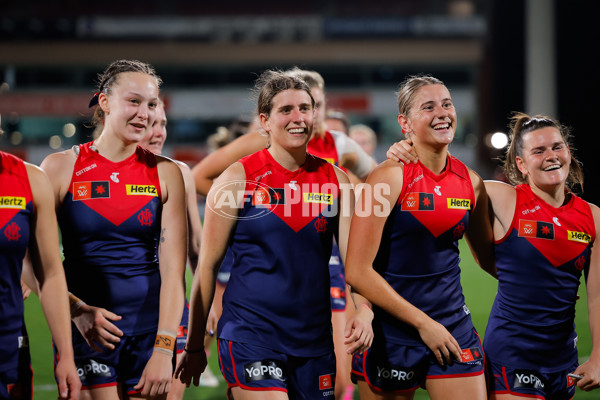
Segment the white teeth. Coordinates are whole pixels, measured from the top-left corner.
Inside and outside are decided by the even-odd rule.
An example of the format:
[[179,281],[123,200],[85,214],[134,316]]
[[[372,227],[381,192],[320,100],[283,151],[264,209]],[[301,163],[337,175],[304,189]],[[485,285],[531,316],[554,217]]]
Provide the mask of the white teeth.
[[289,130],[290,133],[304,133],[304,128],[294,128]]
[[550,166],[545,168],[544,171],[549,171],[557,169],[560,169],[560,165],[552,165]]
[[447,129],[449,128],[449,124],[447,123],[443,124],[439,124],[434,127],[434,129]]

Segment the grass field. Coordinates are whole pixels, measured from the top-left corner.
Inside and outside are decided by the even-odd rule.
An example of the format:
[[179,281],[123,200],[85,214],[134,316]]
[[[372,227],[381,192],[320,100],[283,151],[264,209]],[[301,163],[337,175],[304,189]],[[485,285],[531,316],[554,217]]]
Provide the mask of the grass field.
[[[26,302],[26,322],[29,333],[33,367],[35,375],[34,382],[34,400],[55,400],[57,396],[52,369],[52,352],[50,335],[37,298],[33,294]],[[483,338],[487,320],[496,291],[496,282],[476,266],[463,240],[462,250],[463,260],[461,264],[464,293],[476,327]],[[580,293],[581,299],[578,301],[576,323],[579,336],[578,346],[581,361],[586,360],[591,351],[591,342],[587,317],[587,308],[585,288],[581,284]],[[225,399],[226,386],[221,379],[221,384],[218,388],[193,387],[187,390],[184,399],[189,400],[208,400]],[[600,398],[600,390],[587,393],[577,390],[575,400],[596,399]],[[213,349],[210,363],[212,371],[221,378],[217,363],[215,349]],[[425,390],[418,390],[414,399],[420,400],[429,399]],[[188,287],[192,277],[188,275]]]

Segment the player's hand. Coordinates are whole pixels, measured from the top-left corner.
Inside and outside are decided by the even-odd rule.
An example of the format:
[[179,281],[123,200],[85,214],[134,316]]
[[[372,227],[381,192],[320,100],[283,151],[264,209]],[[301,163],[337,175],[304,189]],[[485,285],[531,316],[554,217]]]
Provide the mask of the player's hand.
[[433,353],[440,365],[452,364],[454,360],[461,360],[462,351],[457,341],[452,335],[444,326],[433,319],[429,318],[428,320],[418,331],[422,340]]
[[111,322],[120,320],[121,316],[115,314],[105,309],[84,304],[80,307],[72,318],[77,328],[91,348],[102,354],[104,348],[111,350],[115,349],[115,344],[118,344],[123,333],[118,327]]
[[31,288],[22,280],[21,279],[21,284],[23,300],[26,300],[29,296],[31,293]]
[[372,326],[373,312],[370,308],[363,304],[362,304],[351,317],[349,317],[346,323],[346,327],[344,333],[345,338],[344,343],[347,346],[345,351],[349,354],[361,354],[371,346],[374,336]]
[[387,158],[398,162],[402,162],[408,164],[412,162],[417,164],[418,157],[412,145],[412,141],[409,136],[408,138],[399,142],[392,144],[386,153]]
[[79,398],[81,386],[81,381],[78,375],[75,364],[72,358],[60,357],[57,362],[55,369],[55,374],[58,387],[58,398],[61,400],[78,400]]
[[141,391],[141,395],[147,399],[153,399],[168,393],[170,390],[173,373],[172,361],[173,355],[169,355],[155,350],[147,363],[143,371],[140,379],[133,389],[137,391]]
[[194,386],[199,386],[200,376],[205,370],[207,363],[206,351],[200,351],[192,353],[189,353],[184,350],[180,357],[179,361],[174,374],[175,379],[178,379],[188,387],[192,382]]
[[218,323],[219,317],[214,309],[215,308],[211,306],[207,320],[206,326],[206,330],[205,334],[211,337],[213,337],[217,329],[217,325]]
[[576,375],[580,375],[584,378],[577,380],[576,384],[579,388],[585,391],[590,391],[596,389],[600,387],[600,362],[596,362],[594,359],[590,358],[589,360],[581,365],[573,372]]

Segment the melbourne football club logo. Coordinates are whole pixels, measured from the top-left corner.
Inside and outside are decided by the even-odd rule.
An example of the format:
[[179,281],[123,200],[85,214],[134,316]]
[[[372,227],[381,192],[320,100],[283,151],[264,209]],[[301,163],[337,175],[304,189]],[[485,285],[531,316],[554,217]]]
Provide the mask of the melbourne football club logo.
[[327,231],[327,227],[328,221],[324,218],[326,217],[322,216],[316,220],[314,224],[316,231],[320,233],[323,233]]
[[4,233],[8,240],[9,241],[18,241],[21,237],[20,233],[19,233],[21,229],[16,222],[12,222],[11,224],[7,226],[4,230]]
[[153,221],[153,216],[154,216],[151,211],[147,208],[143,210],[138,214],[138,219],[142,226],[151,226]]

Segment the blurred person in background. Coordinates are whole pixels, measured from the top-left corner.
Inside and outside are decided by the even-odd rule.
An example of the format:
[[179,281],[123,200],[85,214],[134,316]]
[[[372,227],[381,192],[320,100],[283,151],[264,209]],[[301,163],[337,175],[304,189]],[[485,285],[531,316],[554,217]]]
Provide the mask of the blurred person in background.
[[327,109],[325,120],[324,122],[327,130],[330,130],[342,132],[348,135],[350,127],[350,123],[349,119],[346,114],[341,111],[333,109]]
[[358,143],[365,152],[371,156],[374,156],[375,151],[377,147],[377,136],[374,130],[368,126],[364,124],[357,124],[351,126],[349,130],[349,136]]

